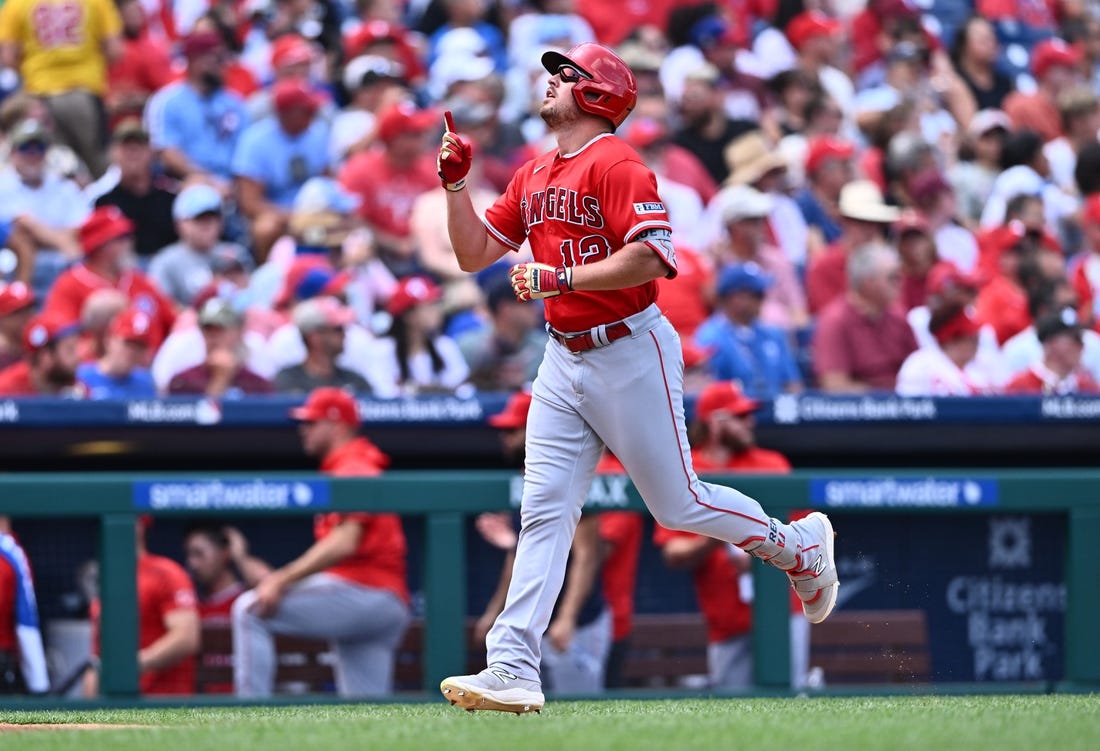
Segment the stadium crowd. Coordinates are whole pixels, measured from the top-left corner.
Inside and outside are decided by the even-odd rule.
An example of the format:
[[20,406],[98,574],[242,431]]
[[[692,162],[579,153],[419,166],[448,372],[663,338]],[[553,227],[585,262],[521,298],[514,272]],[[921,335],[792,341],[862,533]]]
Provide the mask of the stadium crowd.
[[7,0],[0,10],[2,168],[0,177],[0,394],[116,398],[199,393],[225,398],[333,385],[384,398],[435,391],[514,390],[533,379],[545,340],[539,308],[514,302],[503,263],[474,276],[461,273],[450,249],[435,162],[444,109],[477,149],[469,190],[482,210],[505,189],[518,164],[549,147],[538,112],[542,51],[594,40],[613,46],[636,72],[639,102],[619,131],[655,171],[674,226],[680,274],[662,282],[660,303],[683,337],[690,393],[712,380],[737,380],[751,399],[808,389],[950,395],[1095,392],[1100,375],[1100,18],[1096,4],[1077,0],[969,0],[830,2],[811,0],[609,3],[592,0],[394,0],[118,1]]

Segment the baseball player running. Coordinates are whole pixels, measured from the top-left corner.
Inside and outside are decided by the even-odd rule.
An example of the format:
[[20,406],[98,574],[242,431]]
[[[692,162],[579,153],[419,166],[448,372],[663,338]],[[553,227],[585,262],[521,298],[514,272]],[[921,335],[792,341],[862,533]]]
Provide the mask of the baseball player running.
[[484,268],[529,239],[535,261],[512,266],[510,280],[519,300],[544,299],[550,339],[533,390],[526,443],[527,469],[521,507],[521,531],[506,604],[487,637],[488,667],[479,674],[446,678],[440,685],[444,697],[467,710],[540,711],[544,703],[539,671],[541,638],[548,625],[586,493],[604,444],[620,459],[657,522],[672,530],[685,530],[725,540],[787,572],[810,622],[822,622],[835,606],[838,582],[833,553],[834,532],[827,516],[817,512],[789,525],[767,515],[756,501],[731,488],[701,482],[693,471],[682,400],[683,360],[678,335],[656,306],[657,278],[675,276],[676,265],[669,221],[652,173],[631,148],[613,134],[636,104],[635,76],[621,59],[600,44],[584,43],[565,52],[547,51],[541,61],[550,75],[540,114],[559,146],[519,168],[505,193],[480,219],[464,189],[473,151],[448,120],[437,160],[447,195],[448,230],[460,267],[470,273]]

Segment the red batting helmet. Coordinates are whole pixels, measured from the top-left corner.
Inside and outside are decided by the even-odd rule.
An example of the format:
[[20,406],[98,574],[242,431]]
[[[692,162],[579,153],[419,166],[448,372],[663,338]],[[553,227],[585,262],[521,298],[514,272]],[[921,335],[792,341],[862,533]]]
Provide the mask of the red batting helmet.
[[637,86],[633,71],[610,49],[597,43],[583,43],[573,47],[564,54],[551,50],[543,54],[541,61],[545,69],[552,74],[556,74],[562,65],[569,65],[577,69],[582,75],[582,79],[573,86],[573,93],[578,105],[583,111],[606,118],[617,128],[634,108],[637,100]]

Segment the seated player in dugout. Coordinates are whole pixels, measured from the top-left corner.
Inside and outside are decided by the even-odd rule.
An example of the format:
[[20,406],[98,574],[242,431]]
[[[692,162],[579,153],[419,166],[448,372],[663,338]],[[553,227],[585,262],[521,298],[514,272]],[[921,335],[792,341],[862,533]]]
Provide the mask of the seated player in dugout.
[[42,694],[49,690],[50,685],[40,628],[32,573],[28,559],[13,531],[9,517],[0,515],[0,694]]
[[[185,570],[171,559],[149,553],[146,548],[146,530],[154,523],[151,516],[141,516],[136,526],[137,564],[137,605],[139,621],[139,649],[137,657],[139,673],[139,690],[142,695],[174,695],[195,693],[195,656],[201,645],[201,631],[194,587]],[[101,639],[101,604],[98,597],[91,603],[90,614],[92,622],[92,666],[84,673],[83,694],[87,697],[97,696],[99,687],[98,662]]]

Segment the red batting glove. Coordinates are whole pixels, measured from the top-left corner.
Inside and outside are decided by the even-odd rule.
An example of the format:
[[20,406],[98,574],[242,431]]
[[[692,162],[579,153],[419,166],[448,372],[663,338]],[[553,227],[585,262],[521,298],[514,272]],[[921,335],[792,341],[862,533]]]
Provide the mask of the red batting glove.
[[455,133],[452,115],[448,110],[444,115],[446,129],[442,139],[440,150],[437,157],[437,169],[444,188],[452,192],[457,192],[465,187],[466,177],[471,167],[472,161],[472,146]]
[[572,282],[572,268],[561,266],[555,268],[546,264],[532,262],[517,264],[510,271],[510,281],[516,297],[521,301],[552,297],[573,291]]

